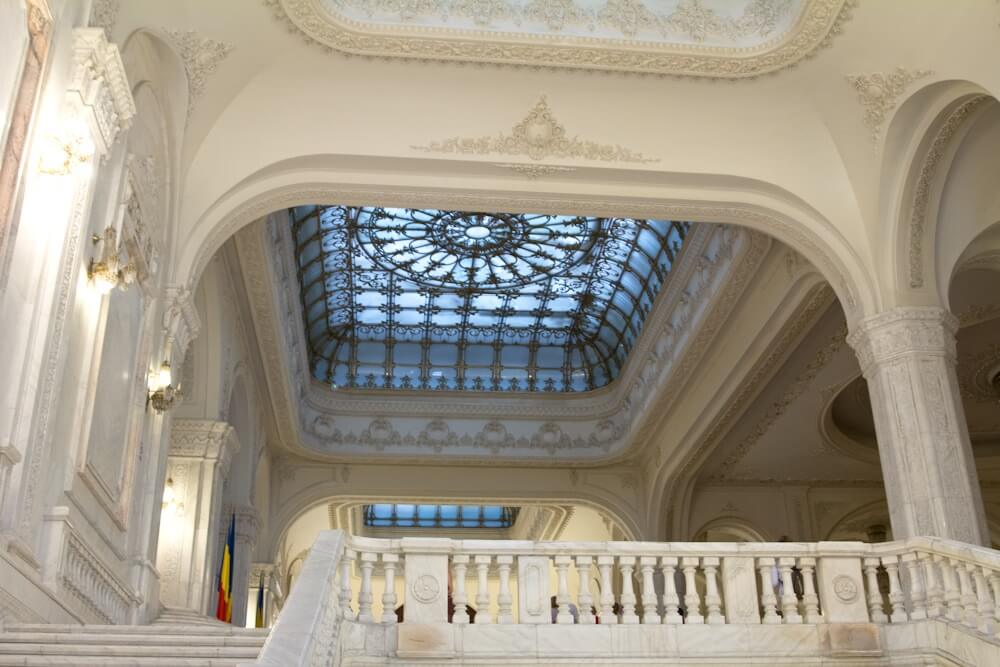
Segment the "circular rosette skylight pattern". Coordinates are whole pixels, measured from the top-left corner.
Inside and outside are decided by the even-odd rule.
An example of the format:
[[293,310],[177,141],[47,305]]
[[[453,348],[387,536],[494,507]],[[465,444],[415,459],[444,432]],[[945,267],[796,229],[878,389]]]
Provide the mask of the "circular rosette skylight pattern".
[[582,261],[592,247],[597,227],[594,219],[533,214],[477,213],[410,209],[362,208],[357,211],[357,237],[363,249],[376,262],[384,268],[404,274],[417,283],[438,287],[474,287],[481,290],[515,287],[543,280]]

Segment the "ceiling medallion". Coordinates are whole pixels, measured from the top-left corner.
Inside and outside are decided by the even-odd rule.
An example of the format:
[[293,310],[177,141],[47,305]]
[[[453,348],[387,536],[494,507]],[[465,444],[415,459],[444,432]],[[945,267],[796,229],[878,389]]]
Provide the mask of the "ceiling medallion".
[[282,19],[307,40],[341,53],[432,61],[451,61],[718,78],[747,78],[783,69],[814,53],[840,31],[857,0],[730,0],[709,3],[701,0],[455,0],[263,0]]
[[559,273],[582,260],[593,243],[597,225],[593,219],[519,214],[471,214],[447,211],[375,209],[358,224],[358,239],[367,254],[385,268],[404,274],[417,283],[431,286],[461,288],[471,286],[477,289],[521,286]]
[[501,133],[474,138],[453,137],[422,146],[412,145],[411,149],[434,153],[475,154],[496,154],[528,157],[533,160],[541,160],[549,158],[570,158],[618,162],[650,163],[661,161],[617,145],[599,143],[568,136],[566,130],[554,117],[547,104],[547,99],[543,96],[523,120],[513,127],[510,134]]

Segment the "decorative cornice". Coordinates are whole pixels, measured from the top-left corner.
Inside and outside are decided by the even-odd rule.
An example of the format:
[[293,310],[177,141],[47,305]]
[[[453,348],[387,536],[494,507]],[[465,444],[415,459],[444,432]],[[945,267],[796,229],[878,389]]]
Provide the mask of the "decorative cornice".
[[924,284],[924,261],[923,244],[932,187],[941,161],[958,130],[972,113],[986,102],[993,99],[986,95],[976,95],[963,103],[954,110],[940,127],[924,159],[915,185],[908,229],[909,284],[911,288],[921,288]]
[[188,101],[188,114],[192,114],[196,102],[204,93],[208,78],[215,72],[220,62],[232,52],[234,46],[224,42],[201,37],[193,30],[184,31],[175,29],[166,29],[165,32],[178,50],[183,62],[188,81],[189,94]]
[[873,144],[878,144],[882,131],[882,127],[889,113],[895,106],[898,98],[913,81],[932,74],[932,70],[912,70],[898,66],[895,70],[887,73],[877,72],[859,75],[848,75],[847,79],[858,93],[858,99],[864,110],[864,123],[871,132],[871,140]]
[[700,441],[692,455],[688,457],[677,478],[688,479],[731,429],[736,418],[744,413],[751,402],[759,393],[780,363],[786,359],[789,352],[806,331],[814,325],[820,315],[826,311],[835,300],[832,290],[826,284],[813,289],[806,297],[794,316],[794,320],[783,329],[768,348],[766,355],[757,362],[740,385],[734,398],[728,402],[724,411],[713,423],[712,427]]
[[136,111],[125,69],[117,47],[109,42],[102,28],[76,28],[73,33],[74,42],[73,49],[74,69],[67,91],[92,128],[94,140],[101,155],[106,155],[119,135],[129,127]]
[[757,423],[751,432],[721,464],[718,473],[709,478],[713,482],[728,478],[739,464],[780,417],[786,413],[788,409],[811,385],[816,376],[823,370],[842,348],[847,335],[847,328],[845,324],[831,336],[806,365],[803,371],[798,374],[779,399],[775,401],[765,410],[765,414]]
[[642,163],[659,162],[660,160],[646,157],[616,144],[604,144],[568,136],[565,127],[554,118],[544,95],[520,122],[513,126],[509,134],[486,135],[475,138],[453,137],[421,146],[412,144],[411,149],[425,152],[436,153],[525,156],[533,160],[554,158],[596,160],[608,162],[627,162]]
[[103,30],[108,41],[112,41],[112,35],[120,7],[120,0],[95,0],[92,6],[89,21],[89,26],[98,27]]
[[[780,70],[814,54],[818,48],[828,45],[849,17],[856,0],[807,0],[795,25],[784,34],[757,46],[723,46],[698,43],[712,28],[704,6],[691,2],[688,14],[679,16],[676,23],[693,37],[690,43],[645,41],[572,36],[558,33],[503,32],[494,30],[460,30],[425,26],[387,25],[359,22],[334,14],[315,0],[265,0],[278,17],[307,40],[334,51],[369,56],[437,61],[453,61],[635,73],[720,78],[746,78]],[[642,26],[636,0],[615,0],[607,6],[607,20],[627,34]],[[560,27],[558,19],[571,15],[569,0],[558,0],[554,11],[545,14],[552,27]],[[475,10],[482,21],[482,3]]]
[[163,329],[166,336],[165,347],[170,357],[170,361],[178,368],[182,367],[189,344],[198,334],[200,330],[200,322],[191,292],[187,288],[173,285],[165,287],[165,302],[162,323]]
[[170,456],[212,459],[224,459],[238,451],[240,446],[239,440],[235,436],[235,429],[228,423],[214,420],[192,419],[173,419],[171,425]]
[[954,361],[956,348],[955,334],[959,325],[958,318],[942,308],[929,306],[919,307],[900,307],[862,320],[846,339],[856,351],[862,371],[867,376],[872,366],[885,363],[901,355],[917,352],[921,353],[942,354]]

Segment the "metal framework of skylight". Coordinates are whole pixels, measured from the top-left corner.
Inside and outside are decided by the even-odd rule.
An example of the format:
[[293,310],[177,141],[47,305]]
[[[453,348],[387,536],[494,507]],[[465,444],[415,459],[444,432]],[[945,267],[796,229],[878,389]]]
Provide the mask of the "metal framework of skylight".
[[313,377],[337,388],[432,390],[578,392],[604,387],[618,376],[677,257],[691,223],[685,222],[529,214],[492,214],[416,209],[333,206],[304,206],[290,210]]
[[518,507],[479,505],[405,504],[382,503],[363,506],[364,525],[369,527],[414,528],[508,528],[514,525],[519,511]]

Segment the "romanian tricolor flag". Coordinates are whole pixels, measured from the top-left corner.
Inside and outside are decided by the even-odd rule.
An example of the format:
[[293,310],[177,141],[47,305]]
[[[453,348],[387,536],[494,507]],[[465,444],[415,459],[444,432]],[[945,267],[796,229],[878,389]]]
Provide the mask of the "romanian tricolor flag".
[[233,558],[235,543],[235,514],[233,514],[222,556],[219,573],[218,588],[218,598],[216,616],[219,620],[231,623],[232,619],[233,562]]
[[265,593],[264,588],[264,575],[261,571],[259,585],[257,595],[256,607],[255,626],[257,628],[261,628],[265,627],[264,610],[264,597]]

